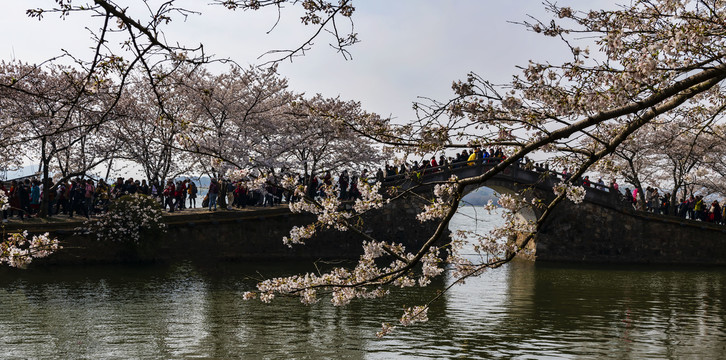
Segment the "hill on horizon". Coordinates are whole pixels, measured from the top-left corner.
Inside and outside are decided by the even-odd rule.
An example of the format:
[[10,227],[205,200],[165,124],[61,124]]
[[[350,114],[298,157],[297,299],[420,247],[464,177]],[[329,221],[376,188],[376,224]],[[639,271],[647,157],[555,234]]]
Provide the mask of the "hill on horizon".
[[481,187],[473,192],[468,194],[462,198],[461,202],[475,206],[483,206],[487,204],[491,200],[495,202],[497,201],[496,191],[486,187]]

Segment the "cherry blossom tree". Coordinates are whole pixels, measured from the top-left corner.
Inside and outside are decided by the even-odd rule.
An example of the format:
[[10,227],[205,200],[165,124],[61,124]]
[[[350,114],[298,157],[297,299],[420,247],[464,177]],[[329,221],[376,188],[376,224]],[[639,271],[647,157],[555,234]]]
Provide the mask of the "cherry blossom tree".
[[1,71],[5,86],[1,87],[5,127],[16,130],[16,135],[13,140],[3,144],[5,147],[22,149],[24,155],[39,161],[44,189],[40,216],[47,214],[48,196],[56,185],[51,178],[51,171],[58,170],[61,182],[75,176],[83,175],[112,156],[113,150],[104,136],[104,125],[114,116],[108,110],[108,102],[113,102],[115,90],[110,81],[97,80],[96,86],[92,88],[85,86],[84,74],[66,66],[52,65],[47,70],[38,66],[16,63],[4,63]]
[[275,156],[267,152],[264,143],[278,138],[277,129],[283,122],[283,112],[292,100],[293,96],[287,89],[287,80],[277,74],[275,67],[264,69],[231,67],[227,72],[216,75],[206,71],[198,71],[187,81],[184,96],[185,101],[195,104],[194,110],[190,112],[190,128],[184,146],[186,150],[197,155],[202,171],[212,176],[221,177],[231,168],[254,168],[279,165],[274,162]]
[[[706,124],[692,117],[683,117],[675,121],[655,124],[655,130],[652,134],[654,139],[654,153],[658,154],[658,160],[651,165],[658,171],[653,172],[658,175],[656,186],[665,189],[670,189],[670,204],[676,204],[678,199],[678,191],[684,199],[688,196],[688,189],[694,185],[691,181],[695,179],[694,173],[702,167],[713,138],[711,135],[710,124]],[[675,207],[670,207],[670,213],[674,214]]]
[[[649,139],[652,138],[651,133],[646,127],[637,131],[615,150],[612,154],[596,164],[594,169],[600,172],[613,177],[623,179],[625,183],[631,184],[637,189],[639,208],[644,210],[645,206],[644,188],[643,184],[648,184],[652,183],[659,169],[651,164],[655,163],[653,148],[645,144],[650,144]],[[625,194],[632,197],[632,194]]]
[[346,125],[359,119],[377,115],[368,113],[362,110],[360,103],[352,101],[343,101],[338,98],[326,98],[318,94],[309,99],[301,97],[292,104],[288,118],[282,123],[278,132],[281,138],[277,142],[281,154],[289,159],[286,165],[289,169],[301,172],[308,179],[325,172],[341,170],[347,167],[355,167],[361,170],[365,167],[379,164],[382,159],[380,148],[376,148],[371,140],[361,136]]
[[[1,106],[3,165],[18,164],[30,141],[38,141],[45,188],[43,200],[45,206],[51,187],[49,181],[49,166],[57,153],[58,166],[63,172],[70,169],[72,164],[83,164],[88,170],[99,163],[74,153],[89,149],[88,137],[73,138],[73,132],[87,135],[99,130],[117,106],[128,77],[136,71],[144,72],[162,114],[170,114],[157,86],[164,77],[154,77],[163,71],[165,64],[174,69],[181,64],[200,65],[214,60],[205,53],[203,46],[190,47],[166,41],[163,28],[171,22],[200,12],[179,6],[175,0],[157,2],[144,0],[140,6],[128,6],[105,0],[96,0],[92,3],[70,0],[55,0],[53,6],[34,8],[27,11],[28,16],[40,19],[49,14],[57,14],[64,19],[70,16],[86,16],[89,24],[97,24],[88,26],[94,46],[89,58],[65,52],[58,58],[48,60],[70,59],[76,68],[62,68],[53,64],[51,71],[57,80],[65,80],[65,84],[39,81],[45,70],[40,66],[24,66],[3,63],[0,75]],[[357,42],[356,34],[352,30],[352,22],[348,34],[344,36],[338,19],[349,19],[354,11],[350,0],[336,2],[320,1],[238,1],[218,0],[213,3],[234,10],[256,10],[273,7],[281,10],[286,3],[300,7],[304,12],[302,23],[316,29],[308,39],[295,49],[272,51],[273,62],[294,58],[310,50],[314,40],[322,33],[330,33],[334,40],[332,46],[348,58],[347,47]],[[109,90],[112,84],[116,85],[111,97],[90,105],[87,95]],[[16,255],[17,245],[25,240],[18,239],[0,243],[4,246],[1,262],[6,262],[4,250],[9,249]],[[61,134],[66,137],[56,143],[50,138]],[[26,127],[29,119],[34,120],[31,133]],[[45,252],[27,251],[23,254],[36,254],[46,256]],[[68,150],[75,145],[80,145],[75,152]],[[7,106],[8,102],[14,105],[10,111]],[[109,76],[114,77],[115,82],[109,81]],[[73,176],[69,171],[63,176]]]
[[690,109],[686,112],[675,111],[667,117],[662,117],[644,126],[636,132],[608,157],[596,165],[597,169],[614,176],[620,176],[637,188],[640,202],[644,203],[643,183],[662,189],[666,189],[670,196],[671,203],[677,203],[679,190],[682,197],[687,197],[690,189],[692,195],[696,177],[694,173],[704,166],[707,154],[717,141],[713,135],[717,118],[709,114],[719,114],[721,105],[715,107],[701,106]]
[[726,184],[724,177],[726,174],[726,159],[724,151],[726,147],[725,129],[723,124],[716,124],[709,130],[711,130],[704,138],[700,145],[704,148],[704,156],[701,164],[690,175],[687,179],[687,187],[691,194],[698,190],[706,194],[726,194]]
[[104,79],[110,72],[119,76],[121,88],[127,76],[137,70],[147,72],[149,84],[153,87],[156,79],[151,75],[164,67],[173,69],[181,63],[197,65],[213,62],[229,62],[229,59],[215,58],[206,52],[203,44],[190,46],[177,39],[167,39],[165,31],[172,22],[183,21],[190,16],[201,16],[210,6],[223,7],[233,11],[256,11],[264,9],[275,9],[281,14],[289,6],[302,12],[301,23],[312,29],[311,35],[295,48],[271,50],[265,55],[269,62],[274,63],[284,60],[290,60],[311,50],[314,41],[323,35],[330,35],[331,41],[330,45],[346,59],[351,58],[348,48],[359,41],[350,20],[355,10],[351,0],[330,1],[324,0],[215,0],[209,3],[191,3],[178,0],[157,1],[145,0],[131,6],[111,0],[95,0],[91,3],[80,0],[47,0],[45,4],[27,10],[27,16],[41,20],[47,16],[57,15],[64,19],[71,17],[83,17],[94,48],[89,57],[64,52],[62,56],[70,59],[90,77],[98,76]]
[[[386,119],[362,116],[335,121],[364,136],[394,146],[418,149],[423,152],[478,145],[504,147],[508,157],[480,176],[421,185],[434,187],[434,199],[418,218],[423,221],[438,221],[434,232],[414,250],[395,243],[367,237],[359,263],[352,269],[336,268],[327,273],[305,274],[260,282],[258,291],[244,295],[268,301],[278,295],[296,295],[305,303],[317,302],[319,293],[330,293],[333,305],[343,305],[356,298],[378,298],[394,287],[423,286],[443,272],[444,263],[437,255],[444,250],[457,282],[508,262],[530,243],[557,205],[564,200],[583,201],[584,189],[573,182],[617,150],[632,136],[649,124],[679,114],[698,112],[705,104],[719,104],[723,96],[723,82],[726,77],[724,58],[724,22],[726,6],[721,0],[634,0],[613,10],[580,11],[550,2],[543,4],[553,17],[547,20],[530,19],[521,23],[524,28],[550,38],[560,39],[568,51],[569,60],[563,62],[531,61],[508,84],[498,85],[475,73],[453,84],[453,99],[415,104],[420,116],[416,122],[399,126]],[[494,230],[492,237],[475,239],[478,250],[487,251],[492,248],[490,239],[500,234],[520,234],[522,243],[475,264],[459,254],[460,238],[443,249],[435,245],[447,228],[466,187],[479,186],[517,161],[537,152],[574,169],[572,178],[554,188],[555,199],[541,204],[524,196],[502,196],[499,203],[511,213],[528,206],[541,206],[539,219],[530,223],[507,221],[506,228]],[[153,75],[161,64],[202,63],[210,61],[202,47],[192,48],[168,44],[162,35],[164,25],[178,16],[189,16],[193,11],[178,7],[175,0],[134,12],[109,1],[98,0],[89,7],[70,0],[58,1],[57,12],[66,17],[80,11],[96,15],[105,22],[97,34],[98,46],[92,60],[80,63],[91,73],[109,67],[119,67],[121,80],[133,68],[140,67],[154,90],[161,80]],[[361,198],[352,209],[343,211],[334,196],[319,201],[308,198],[291,206],[291,210],[316,213],[317,221],[310,226],[293,229],[285,241],[292,245],[303,242],[322,226],[368,234],[357,225],[360,216],[411,194],[407,190],[383,200],[377,187],[364,187]],[[304,10],[303,22],[320,30],[299,48],[280,53],[284,59],[306,52],[317,34],[328,29],[335,37],[334,47],[343,52],[357,40],[355,33],[340,37],[335,19],[350,18],[354,9],[351,1],[273,0],[265,1],[216,1],[231,9],[257,9],[265,7],[301,6]],[[427,304],[406,309],[400,323],[406,325],[426,320]],[[105,45],[107,35],[121,35],[124,48],[131,56],[120,56]],[[282,185],[304,196],[306,189],[288,178]],[[709,116],[719,122],[722,109],[716,106]],[[383,324],[381,335],[394,329],[392,324]],[[36,10],[29,14],[42,17],[48,11]],[[143,11],[145,21],[134,20]],[[112,19],[120,30],[111,30]]]
[[192,169],[196,160],[181,148],[191,116],[196,107],[194,103],[188,102],[184,97],[186,77],[194,70],[187,69],[186,71],[176,71],[167,75],[162,73],[156,75],[164,79],[156,83],[156,89],[152,88],[143,76],[133,76],[129,86],[125,89],[116,111],[120,118],[112,124],[115,138],[123,144],[116,158],[140,165],[147,179],[153,183],[163,184],[166,179],[173,178]]
[[308,99],[303,95],[295,95],[287,89],[287,80],[277,74],[274,67],[266,69],[251,68],[244,70],[232,66],[229,71],[216,76],[206,71],[198,71],[192,76],[188,76],[183,96],[185,103],[195,104],[190,116],[189,129],[185,134],[184,149],[198,156],[200,165],[203,171],[213,176],[221,177],[231,169],[243,168],[268,173],[278,172],[282,169],[301,172],[309,178],[321,172],[337,170],[347,166],[363,167],[377,163],[381,160],[379,148],[374,147],[371,140],[361,136],[346,125],[361,117],[378,116],[363,111],[359,103],[352,101],[343,101],[338,98],[326,99],[321,94]]

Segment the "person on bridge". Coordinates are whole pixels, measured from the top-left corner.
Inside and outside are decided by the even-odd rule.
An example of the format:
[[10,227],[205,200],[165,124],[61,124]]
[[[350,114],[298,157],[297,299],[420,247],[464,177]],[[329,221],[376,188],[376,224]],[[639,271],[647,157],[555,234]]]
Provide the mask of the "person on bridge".
[[92,179],[87,179],[85,187],[84,201],[84,205],[86,208],[86,213],[88,218],[93,213],[94,207],[94,202],[95,188]]
[[31,184],[30,189],[30,213],[35,215],[39,212],[40,206],[40,196],[41,192],[40,190],[39,181],[34,179]]
[[597,183],[596,187],[600,189],[600,190],[604,190],[606,189],[605,184],[602,178],[599,178],[597,182]]
[[382,168],[379,167],[376,173],[376,181],[380,183],[382,183],[384,180],[384,173],[382,169]]
[[344,170],[338,178],[339,196],[340,200],[348,200],[348,188],[350,180],[350,178],[347,170]]
[[247,193],[248,195],[248,190],[246,186],[241,182],[238,182],[234,191],[234,205],[240,208],[245,208],[247,204],[248,200]]
[[[1,190],[3,194],[8,194],[8,191],[5,186],[3,182],[0,182],[0,192]],[[8,209],[6,209],[2,211],[3,215],[3,220],[9,219],[8,218]]]
[[618,186],[618,185],[615,178],[613,179],[612,180],[610,186],[610,192],[617,193],[619,191]]
[[467,160],[467,164],[468,166],[472,166],[476,165],[476,161],[478,157],[479,151],[478,147],[477,149],[476,147],[471,153],[468,158]]
[[494,152],[494,157],[498,159],[500,161],[506,158],[502,149],[501,148],[497,148]]
[[395,166],[391,166],[388,162],[386,162],[385,167],[385,172],[384,174],[386,178],[392,177],[396,175],[397,175],[396,168]]
[[698,201],[698,197],[692,194],[689,198],[688,203],[688,211],[689,219],[693,220],[697,220],[698,219],[698,215],[695,210],[696,210],[696,204]]
[[721,222],[721,207],[718,201],[714,200],[711,205],[710,209],[709,210],[709,220],[715,223],[720,224]]
[[436,160],[435,156],[432,156],[429,162],[428,161],[428,165],[431,169],[431,170],[427,172],[429,173],[441,171],[441,169],[438,169],[439,164],[438,163]]
[[184,181],[178,181],[176,185],[175,197],[175,201],[176,209],[180,211],[184,209],[185,207],[186,186]]
[[453,167],[458,168],[464,165],[462,163],[466,162],[469,156],[469,155],[466,149],[463,149],[461,153],[457,154],[457,156],[455,160],[456,165]]
[[208,192],[209,198],[209,202],[208,207],[209,211],[214,211],[211,209],[217,210],[217,197],[219,193],[219,184],[216,179],[212,178],[210,183]]
[[349,199],[360,199],[361,197],[360,191],[358,189],[358,184],[359,178],[354,174],[351,180],[349,194]]
[[705,206],[702,195],[698,195],[696,198],[694,206],[694,219],[698,220],[702,220],[704,219],[703,214],[704,214]]
[[191,208],[195,208],[196,206],[196,199],[198,191],[196,184],[193,181],[189,180],[189,186],[187,190],[188,192],[188,197],[190,202],[189,207]]
[[359,182],[362,184],[367,184],[369,180],[368,177],[368,171],[367,169],[363,169],[359,177]]
[[564,181],[568,181],[571,176],[571,175],[568,168],[566,167],[562,172],[562,177]]
[[174,212],[174,201],[176,188],[172,179],[168,179],[170,180],[167,180],[167,185],[163,192],[163,196],[165,200],[164,207],[163,206],[164,210],[168,205],[169,209],[169,212]]

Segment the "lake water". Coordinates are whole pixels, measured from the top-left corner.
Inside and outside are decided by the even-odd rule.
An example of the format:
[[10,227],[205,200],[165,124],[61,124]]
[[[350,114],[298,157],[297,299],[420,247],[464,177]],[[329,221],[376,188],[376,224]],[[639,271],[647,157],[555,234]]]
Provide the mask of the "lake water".
[[[444,278],[426,288],[406,289],[383,300],[360,302],[337,308],[324,301],[308,307],[293,299],[279,299],[268,305],[240,298],[261,276],[277,276],[306,270],[311,265],[272,262],[130,266],[92,266],[0,271],[0,359],[343,359],[410,359],[485,358],[550,359],[612,358],[619,359],[726,359],[726,268],[545,264],[516,261],[452,289],[429,309],[429,323],[403,328],[380,340],[375,335],[381,323],[398,319],[404,306],[421,305],[452,281]],[[487,229],[491,222],[477,224],[464,216],[455,219],[451,227]],[[481,219],[496,222],[497,218],[478,210]]]

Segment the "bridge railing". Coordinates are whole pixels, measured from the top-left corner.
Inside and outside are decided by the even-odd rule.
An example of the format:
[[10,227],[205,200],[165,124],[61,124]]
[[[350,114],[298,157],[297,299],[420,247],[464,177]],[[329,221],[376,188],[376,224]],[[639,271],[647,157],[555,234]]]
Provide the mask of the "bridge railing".
[[[427,180],[432,181],[444,181],[452,175],[460,174],[468,170],[472,172],[469,176],[480,175],[501,162],[505,158],[485,158],[472,161],[462,161],[435,167],[428,167],[418,170],[386,177],[385,176],[383,186],[392,186],[404,184],[409,180],[412,185],[423,183]],[[681,216],[655,214],[634,208],[630,194],[611,189],[608,185],[590,182],[590,186],[586,188],[585,200],[588,202],[638,216],[661,217],[661,221],[672,221],[677,218],[687,220]],[[569,179],[569,175],[543,168],[532,169],[520,161],[513,163],[497,176],[502,180],[502,176],[507,177],[513,182],[523,185],[535,186],[544,191],[552,191],[552,187],[558,183]],[[578,183],[582,184],[582,179],[578,179]],[[688,222],[697,221],[689,218]]]
[[[383,186],[391,186],[403,183],[408,180],[414,183],[421,183],[427,180],[444,180],[455,174],[473,170],[478,175],[484,173],[505,159],[492,157],[470,161],[455,162],[440,166],[408,171],[409,172],[384,177]],[[520,161],[511,164],[502,174],[518,184],[537,186],[544,190],[551,190],[555,184],[569,179],[569,175],[543,168],[530,169]],[[622,195],[618,192],[612,192],[607,185],[591,182],[590,186],[586,188],[586,200],[610,206],[624,206],[629,204],[622,201]]]
[[398,174],[384,177],[384,184],[393,183],[408,179],[420,179],[429,175],[439,175],[443,172],[447,172],[451,173],[457,169],[465,169],[469,166],[477,166],[492,167],[505,159],[503,158],[498,158],[491,157],[489,158],[479,159],[471,161],[463,161],[450,163],[445,165],[441,165],[434,167],[427,167],[415,170],[409,170],[403,174]]

